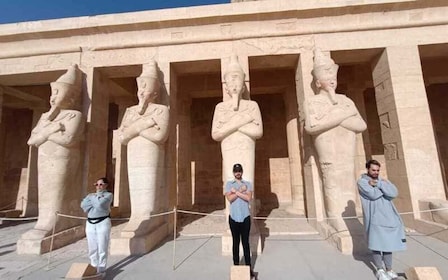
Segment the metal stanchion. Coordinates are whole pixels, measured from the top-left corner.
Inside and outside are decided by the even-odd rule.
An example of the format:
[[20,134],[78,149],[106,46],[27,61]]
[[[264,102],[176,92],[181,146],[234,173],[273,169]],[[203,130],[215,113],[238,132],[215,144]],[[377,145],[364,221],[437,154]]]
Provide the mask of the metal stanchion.
[[176,205],[173,210],[174,218],[173,235],[173,263],[172,261],[173,268],[173,272],[175,269],[175,258],[176,246],[177,228],[177,210]]
[[57,223],[58,217],[58,212],[55,212],[55,214],[56,218],[53,226],[51,240],[50,244],[50,248],[48,260],[47,265],[47,270],[51,269],[50,268],[50,264],[52,255],[54,239],[55,229]]

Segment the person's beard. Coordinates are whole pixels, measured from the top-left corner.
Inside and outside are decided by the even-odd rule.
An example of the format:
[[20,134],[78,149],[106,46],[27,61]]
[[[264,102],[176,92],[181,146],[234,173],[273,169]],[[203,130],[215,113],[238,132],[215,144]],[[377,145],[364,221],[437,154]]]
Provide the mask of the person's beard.
[[378,179],[378,176],[380,175],[376,174],[369,174],[371,173],[367,174],[372,178],[374,179]]

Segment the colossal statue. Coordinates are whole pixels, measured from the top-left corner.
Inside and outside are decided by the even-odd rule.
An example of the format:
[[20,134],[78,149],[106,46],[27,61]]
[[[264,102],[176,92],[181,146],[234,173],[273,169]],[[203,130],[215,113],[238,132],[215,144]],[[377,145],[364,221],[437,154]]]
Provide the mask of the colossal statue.
[[313,73],[317,94],[306,99],[304,103],[305,127],[306,132],[312,135],[315,148],[317,152],[321,171],[324,191],[324,200],[327,217],[329,218],[329,224],[337,230],[343,230],[347,228],[341,217],[349,201],[356,202],[355,171],[356,134],[366,130],[366,124],[352,101],[344,95],[336,94],[338,65],[329,57],[325,56],[319,49],[314,52],[314,62]]
[[158,68],[155,61],[152,61],[143,65],[143,70],[140,76],[136,78],[138,89],[137,96],[139,101],[138,105],[129,107],[126,111],[119,129],[119,140],[123,145],[127,145],[127,156],[129,180],[129,186],[131,206],[131,216],[128,223],[122,232],[122,236],[130,237],[145,234],[151,231],[154,224],[149,225],[150,218],[154,211],[158,211],[156,201],[164,182],[163,177],[164,172],[165,144],[168,136],[169,116],[169,109],[167,106],[155,103],[160,92],[160,83],[158,77]]
[[236,56],[232,56],[224,77],[225,87],[224,101],[217,104],[215,108],[212,125],[212,138],[216,141],[220,141],[223,161],[222,165],[223,183],[233,178],[232,168],[235,163],[240,163],[244,168],[244,179],[254,183],[255,152],[255,141],[263,136],[262,118],[258,104],[254,101],[242,99],[247,90],[245,84],[245,74],[239,64]]
[[[23,235],[21,239],[41,239],[51,233],[56,221],[55,212],[69,213],[70,202],[77,199],[73,195],[73,188],[81,189],[81,186],[75,186],[77,171],[80,165],[80,143],[83,137],[85,120],[78,108],[80,101],[82,82],[82,73],[75,64],[56,81],[51,83],[50,110],[41,116],[28,141],[28,145],[38,147],[38,219],[34,228]],[[56,226],[56,232],[67,227],[69,223],[60,220]]]

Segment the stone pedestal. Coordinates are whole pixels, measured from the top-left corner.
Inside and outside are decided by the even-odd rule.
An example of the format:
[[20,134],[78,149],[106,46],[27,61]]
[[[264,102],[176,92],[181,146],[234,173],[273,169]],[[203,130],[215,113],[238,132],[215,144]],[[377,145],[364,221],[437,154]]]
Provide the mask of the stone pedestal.
[[168,224],[163,224],[152,231],[147,234],[139,236],[136,236],[131,233],[122,232],[120,237],[114,238],[111,239],[110,250],[110,255],[142,255],[148,252],[166,238],[169,232],[168,229]]
[[420,232],[426,234],[443,241],[448,243],[448,225],[446,216],[448,212],[448,210],[441,210],[430,212],[425,212],[428,210],[445,209],[448,202],[441,200],[419,200],[419,207],[421,211],[426,211],[421,213],[421,219],[415,219],[415,229]]
[[[40,239],[28,239],[22,238],[18,240],[17,245],[17,254],[40,255],[49,252],[51,248],[52,237],[51,235]],[[56,233],[53,238],[53,243],[52,250],[58,249],[81,239],[85,236],[85,229],[84,225],[81,225]]]
[[410,267],[406,273],[406,275],[408,280],[442,280],[442,278],[440,274],[437,269],[438,268],[432,267]]
[[250,267],[248,266],[233,266],[231,267],[230,276],[230,280],[250,280]]
[[320,235],[327,240],[343,254],[349,255],[354,254],[366,254],[368,251],[366,240],[364,236],[364,233],[361,228],[354,228],[348,225],[349,231],[337,231],[332,227],[324,221],[322,222],[318,222],[317,229]]
[[84,279],[97,280],[101,279],[100,275],[97,275],[97,273],[96,268],[87,263],[73,263],[65,277],[65,279]]

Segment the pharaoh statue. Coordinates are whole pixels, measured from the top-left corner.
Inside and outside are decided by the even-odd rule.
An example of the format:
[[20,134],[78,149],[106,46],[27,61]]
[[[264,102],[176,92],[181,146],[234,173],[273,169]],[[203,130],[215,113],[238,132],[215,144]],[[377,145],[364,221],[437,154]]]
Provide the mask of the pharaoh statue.
[[155,224],[153,223],[149,224],[150,218],[154,211],[158,211],[156,203],[159,193],[164,182],[163,180],[165,149],[164,144],[168,138],[169,110],[167,106],[156,103],[159,95],[161,86],[158,77],[158,68],[155,61],[143,65],[143,70],[140,76],[136,79],[138,88],[137,95],[139,102],[137,105],[127,108],[120,127],[119,128],[119,140],[123,145],[127,145],[127,158],[131,207],[131,216],[129,221],[122,232],[122,237],[132,237],[142,235],[150,232]]
[[222,165],[223,183],[233,178],[232,168],[235,163],[240,163],[244,168],[244,179],[253,183],[254,179],[255,155],[255,141],[262,137],[263,131],[262,120],[260,110],[258,104],[254,101],[248,100],[248,93],[245,84],[245,74],[239,64],[236,56],[232,56],[229,64],[224,76],[224,89],[223,102],[218,103],[215,108],[212,125],[212,138],[216,141],[220,141],[223,161]]
[[347,228],[345,223],[341,218],[349,202],[356,202],[355,171],[356,134],[366,130],[366,124],[360,115],[352,100],[341,94],[336,94],[338,65],[329,57],[324,55],[320,50],[315,50],[313,73],[317,94],[306,99],[304,104],[305,122],[305,129],[312,137],[317,154],[322,174],[324,201],[326,212],[330,226],[339,231]]
[[[80,102],[82,82],[82,73],[75,64],[56,81],[51,83],[50,110],[42,114],[27,143],[38,148],[38,219],[34,228],[23,235],[21,239],[40,239],[51,234],[56,222],[56,212],[69,213],[70,201],[76,199],[76,193],[72,190],[81,186],[75,186],[77,172],[80,165],[80,143],[83,137],[85,120],[82,114],[78,109]],[[56,226],[56,232],[68,227],[66,220],[59,220]]]

